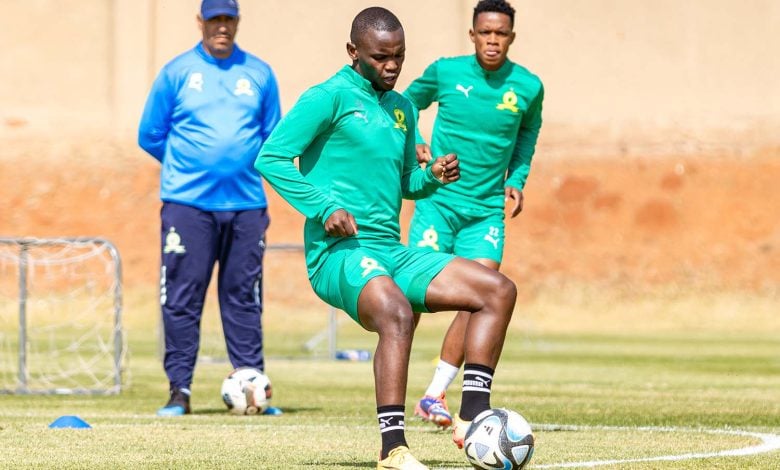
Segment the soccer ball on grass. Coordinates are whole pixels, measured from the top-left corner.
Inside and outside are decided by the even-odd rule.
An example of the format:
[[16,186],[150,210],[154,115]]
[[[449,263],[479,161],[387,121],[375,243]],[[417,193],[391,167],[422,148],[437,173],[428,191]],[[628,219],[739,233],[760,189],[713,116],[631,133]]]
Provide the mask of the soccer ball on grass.
[[467,458],[474,468],[481,469],[493,469],[497,468],[519,470],[526,466],[533,454],[534,448],[534,438],[530,425],[519,413],[506,409],[498,408],[484,411],[473,420],[466,434],[464,442],[464,448]]
[[269,378],[258,369],[247,367],[240,367],[231,372],[223,381],[221,389],[221,395],[224,402],[231,413],[238,415],[248,415],[261,414],[269,408],[272,395],[272,388]]

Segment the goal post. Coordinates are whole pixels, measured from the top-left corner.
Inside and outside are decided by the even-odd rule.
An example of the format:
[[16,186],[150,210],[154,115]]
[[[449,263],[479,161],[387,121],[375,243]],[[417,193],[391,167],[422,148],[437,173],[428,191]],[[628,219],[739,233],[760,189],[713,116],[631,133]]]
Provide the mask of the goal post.
[[37,394],[116,394],[122,390],[123,365],[127,349],[122,326],[122,266],[118,250],[110,241],[100,238],[79,237],[71,238],[0,238],[0,393]]

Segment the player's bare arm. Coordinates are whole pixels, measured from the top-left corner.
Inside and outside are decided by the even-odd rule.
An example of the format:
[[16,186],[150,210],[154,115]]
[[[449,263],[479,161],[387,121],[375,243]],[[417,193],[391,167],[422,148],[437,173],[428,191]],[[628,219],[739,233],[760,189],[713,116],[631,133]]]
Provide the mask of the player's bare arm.
[[448,184],[458,180],[460,178],[459,161],[456,154],[451,153],[444,156],[436,158],[436,159],[432,165],[432,172],[435,177],[444,184]]
[[514,204],[511,211],[510,218],[516,217],[523,209],[523,205],[524,199],[523,192],[515,187],[507,186],[505,189],[505,201],[513,200]]
[[343,209],[338,209],[329,216],[324,225],[325,230],[328,235],[336,237],[346,237],[356,235],[358,232],[357,222],[352,214]]

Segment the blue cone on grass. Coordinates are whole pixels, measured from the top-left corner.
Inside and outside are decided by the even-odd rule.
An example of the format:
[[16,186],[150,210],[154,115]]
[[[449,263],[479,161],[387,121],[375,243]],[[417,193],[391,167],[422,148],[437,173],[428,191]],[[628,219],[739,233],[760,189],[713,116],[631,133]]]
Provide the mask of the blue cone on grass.
[[65,415],[58,418],[49,425],[49,428],[62,428],[85,429],[91,429],[91,425],[79,417],[74,415]]
[[269,406],[263,413],[263,415],[274,416],[278,416],[283,414],[283,410],[277,407],[271,406]]

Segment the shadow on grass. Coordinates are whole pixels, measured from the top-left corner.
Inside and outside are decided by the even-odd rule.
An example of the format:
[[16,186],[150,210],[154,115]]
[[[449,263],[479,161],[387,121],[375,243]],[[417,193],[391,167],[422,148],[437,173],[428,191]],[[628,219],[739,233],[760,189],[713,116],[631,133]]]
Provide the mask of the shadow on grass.
[[366,468],[373,468],[377,465],[377,461],[366,461],[362,462],[339,462],[323,463],[326,465],[330,465],[343,467]]
[[[300,413],[314,413],[321,412],[323,408],[317,407],[280,407],[284,413],[280,417],[287,415],[292,415]],[[230,414],[226,408],[206,408],[202,409],[193,410],[192,415],[213,415]],[[260,416],[270,418],[278,417],[271,415],[266,416],[264,415],[258,415]]]
[[[464,467],[471,465],[464,459],[463,461],[447,460],[434,460],[424,459],[422,463],[431,468],[441,468]],[[341,467],[368,468],[374,468],[378,463],[374,460],[369,461],[357,462],[351,461],[347,462],[343,461],[339,462],[320,462],[319,465],[331,465]]]

